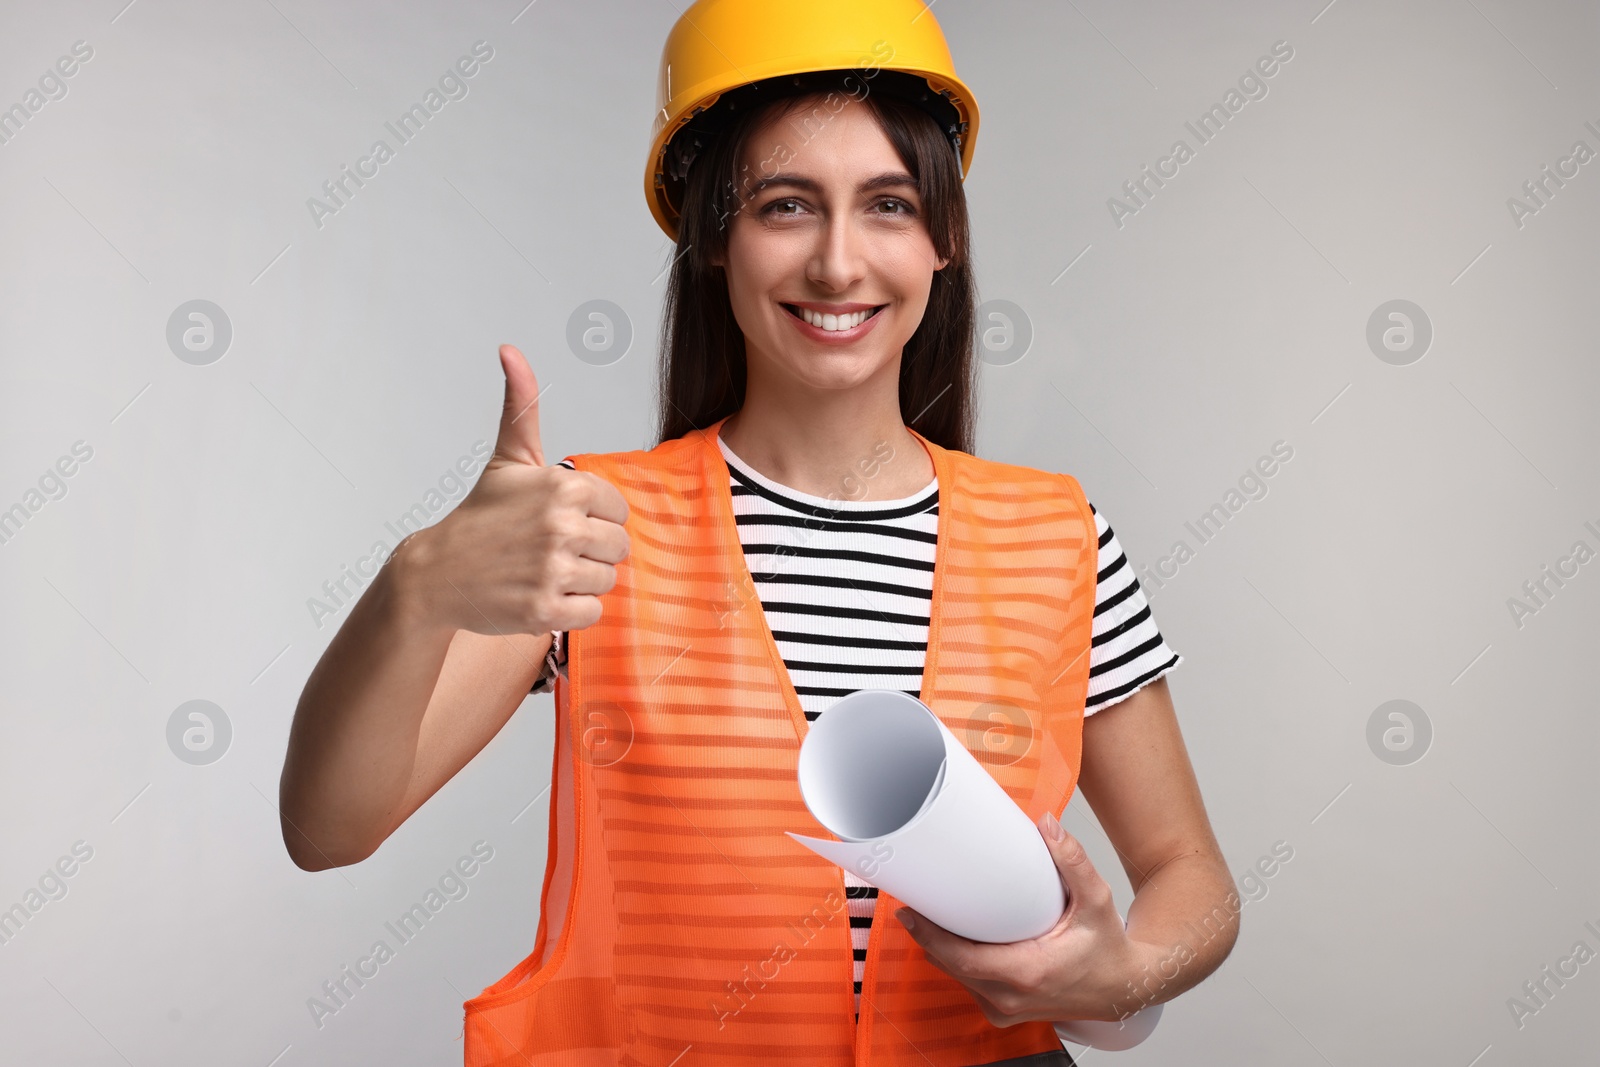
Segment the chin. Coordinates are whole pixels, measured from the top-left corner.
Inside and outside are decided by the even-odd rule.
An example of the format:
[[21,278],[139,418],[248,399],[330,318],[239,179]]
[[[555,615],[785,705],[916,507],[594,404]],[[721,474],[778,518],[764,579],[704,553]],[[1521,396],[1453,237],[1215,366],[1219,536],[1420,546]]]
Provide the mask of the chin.
[[871,379],[883,370],[890,360],[879,353],[870,354],[822,353],[809,352],[801,354],[799,362],[786,361],[790,375],[811,388],[820,391],[843,391],[858,387]]

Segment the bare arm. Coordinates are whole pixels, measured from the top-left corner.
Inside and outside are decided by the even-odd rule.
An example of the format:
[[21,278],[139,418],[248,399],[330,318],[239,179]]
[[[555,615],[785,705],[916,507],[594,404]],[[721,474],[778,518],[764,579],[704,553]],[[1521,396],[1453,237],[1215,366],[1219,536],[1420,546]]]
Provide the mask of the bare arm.
[[537,380],[519,351],[506,344],[499,353],[507,387],[496,448],[466,499],[436,524],[407,536],[362,594],[309,677],[296,710],[280,785],[280,819],[286,848],[298,867],[319,870],[362,861],[495,736],[528,693],[555,631],[581,629],[600,619],[600,597],[616,583],[615,566],[628,556],[627,503],[620,491],[594,474],[544,464],[538,425]]
[[552,640],[550,633],[494,636],[436,626],[405,586],[406,559],[417,535],[412,535],[363,593],[309,677],[297,707],[280,784],[280,818],[285,844],[293,861],[304,870],[321,870],[364,860],[494,737],[526,697]]
[[1230,953],[1238,935],[1239,898],[1208,819],[1176,716],[1165,677],[1084,720],[1082,761],[1078,785],[1120,857],[1136,896],[1127,916],[1129,939],[1156,947],[1173,964],[1161,971],[1160,987],[1142,995],[1151,1002],[1164,1002],[1193,987],[1217,969]]

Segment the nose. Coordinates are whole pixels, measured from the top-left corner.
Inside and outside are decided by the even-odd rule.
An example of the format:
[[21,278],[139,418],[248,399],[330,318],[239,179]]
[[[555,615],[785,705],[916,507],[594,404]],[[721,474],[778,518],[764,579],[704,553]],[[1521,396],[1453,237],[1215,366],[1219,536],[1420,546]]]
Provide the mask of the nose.
[[846,292],[864,278],[866,270],[865,239],[850,212],[831,212],[825,225],[817,229],[817,243],[807,264],[807,278],[822,288],[835,292]]

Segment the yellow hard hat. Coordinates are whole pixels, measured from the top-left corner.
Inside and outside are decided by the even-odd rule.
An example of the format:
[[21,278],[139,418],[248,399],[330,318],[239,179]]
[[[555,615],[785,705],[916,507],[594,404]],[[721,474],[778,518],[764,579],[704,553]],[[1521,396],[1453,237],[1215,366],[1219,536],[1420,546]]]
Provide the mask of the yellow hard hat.
[[806,79],[827,72],[863,71],[865,93],[880,91],[932,113],[959,155],[963,180],[971,166],[979,115],[972,93],[957,76],[943,32],[923,0],[697,0],[676,21],[662,51],[650,152],[645,173],[645,193],[652,213],[667,235],[676,240],[684,176],[701,142],[694,125],[711,132],[737,102],[740,89],[782,77],[784,87],[826,87],[830,83]]

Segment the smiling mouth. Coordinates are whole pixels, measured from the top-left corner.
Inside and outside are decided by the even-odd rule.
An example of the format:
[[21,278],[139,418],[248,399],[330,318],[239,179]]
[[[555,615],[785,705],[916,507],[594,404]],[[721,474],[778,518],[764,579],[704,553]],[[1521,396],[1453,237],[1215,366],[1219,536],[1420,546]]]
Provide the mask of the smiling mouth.
[[790,314],[819,329],[829,332],[842,332],[855,328],[880,312],[886,305],[880,305],[869,310],[839,315],[822,314],[799,306],[785,303],[781,304]]

